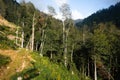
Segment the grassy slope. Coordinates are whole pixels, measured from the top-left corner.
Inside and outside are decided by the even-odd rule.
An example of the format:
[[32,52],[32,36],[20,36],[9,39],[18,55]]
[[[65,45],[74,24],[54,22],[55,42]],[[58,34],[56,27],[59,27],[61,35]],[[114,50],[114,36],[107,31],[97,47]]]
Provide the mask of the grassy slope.
[[12,47],[13,48],[14,47],[15,37],[16,25],[12,23],[9,22],[2,17],[0,15],[0,48],[3,49],[8,49]]
[[3,69],[3,73],[0,75],[0,79],[5,80],[3,79],[8,80],[9,80],[11,76],[15,74],[17,72],[21,72],[21,71],[29,66],[30,66],[30,59],[27,57],[29,56],[28,52],[22,52],[19,50],[0,50],[0,54],[5,55],[10,57],[12,61]]
[[[72,74],[71,72],[66,70],[66,68],[64,68],[61,64],[61,66],[55,63],[49,61],[49,59],[45,57],[39,57],[41,56],[37,54],[39,53],[31,52],[27,51],[23,49],[18,49],[20,50],[0,50],[0,54],[8,56],[13,60],[3,69],[2,75],[0,75],[0,79],[5,80],[17,80],[17,77],[22,76],[22,78],[26,79],[27,80],[31,80],[29,79],[36,80],[79,80],[76,74]],[[37,70],[40,74],[38,74],[37,76],[33,76],[35,75],[34,71],[30,71],[33,69]],[[34,66],[33,64],[34,62]]]
[[16,25],[12,23],[9,22],[2,17],[0,15],[0,54],[6,56],[10,57],[12,61],[8,64],[7,65],[3,65],[2,69],[0,69],[0,80],[9,80],[11,76],[15,74],[17,72],[21,72],[21,71],[29,66],[30,66],[30,61],[28,57],[29,56],[28,52],[21,52],[21,50],[12,50],[17,46],[13,43],[15,42],[15,37]]

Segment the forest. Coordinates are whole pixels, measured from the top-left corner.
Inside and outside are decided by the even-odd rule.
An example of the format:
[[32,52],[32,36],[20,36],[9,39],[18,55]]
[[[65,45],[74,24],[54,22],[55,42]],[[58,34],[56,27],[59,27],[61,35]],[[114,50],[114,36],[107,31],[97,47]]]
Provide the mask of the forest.
[[[79,22],[75,24],[73,19],[71,17],[71,10],[69,5],[67,4],[63,4],[60,8],[60,12],[62,13],[63,19],[63,20],[56,19],[52,16],[56,15],[56,11],[55,10],[52,6],[48,6],[49,15],[35,8],[35,6],[30,2],[26,3],[24,0],[20,3],[19,3],[15,0],[0,0],[0,20],[5,20],[6,20],[12,24],[16,24],[15,28],[9,28],[4,22],[3,26],[0,21],[0,79],[3,80],[120,80],[120,24],[120,3],[113,5],[106,9],[100,10]],[[2,69],[6,70],[8,65],[14,61],[14,56],[10,57],[3,54],[6,53],[10,53],[8,52],[12,52],[8,55],[12,55],[16,56],[16,64],[12,65],[11,74],[8,75],[8,77],[2,75],[3,70]],[[17,68],[13,65],[17,65],[20,61],[22,65],[25,61],[27,66],[25,69],[21,68],[21,70],[17,72],[13,73],[12,74],[12,70],[14,70]],[[9,39],[8,35],[13,35]],[[11,51],[6,52],[4,51],[6,50],[10,50]],[[17,79],[21,77],[23,78],[21,79]],[[15,54],[13,54],[14,51]]]

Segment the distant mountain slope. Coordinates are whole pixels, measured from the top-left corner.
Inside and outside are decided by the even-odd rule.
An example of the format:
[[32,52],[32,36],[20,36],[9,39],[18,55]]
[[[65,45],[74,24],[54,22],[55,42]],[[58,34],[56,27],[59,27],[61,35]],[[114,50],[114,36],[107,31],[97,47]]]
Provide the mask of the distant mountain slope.
[[100,10],[95,13],[84,19],[82,23],[80,22],[77,23],[78,27],[79,26],[82,24],[83,25],[84,24],[88,24],[86,25],[92,26],[94,22],[95,23],[98,24],[99,23],[112,22],[117,26],[120,27],[120,2],[116,4],[109,7],[110,8]]
[[82,22],[84,20],[82,19],[76,19],[78,20],[74,20],[74,22],[75,24],[79,22]]

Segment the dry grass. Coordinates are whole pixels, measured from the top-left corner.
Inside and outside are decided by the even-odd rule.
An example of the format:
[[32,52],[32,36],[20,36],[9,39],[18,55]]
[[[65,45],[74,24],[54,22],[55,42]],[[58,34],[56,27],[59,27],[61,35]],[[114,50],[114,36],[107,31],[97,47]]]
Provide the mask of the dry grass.
[[9,22],[1,16],[0,17],[0,25],[8,26],[9,27],[13,29],[16,28],[16,25],[12,23]]
[[20,72],[25,69],[29,67],[30,65],[31,67],[30,61],[31,61],[29,57],[30,57],[30,55],[27,51],[23,50],[25,51],[18,50],[14,51],[16,50],[0,50],[0,54],[9,56],[12,60],[7,66],[7,67],[2,70],[3,71],[1,76],[0,74],[0,80],[9,80],[11,76],[15,74],[16,72]]

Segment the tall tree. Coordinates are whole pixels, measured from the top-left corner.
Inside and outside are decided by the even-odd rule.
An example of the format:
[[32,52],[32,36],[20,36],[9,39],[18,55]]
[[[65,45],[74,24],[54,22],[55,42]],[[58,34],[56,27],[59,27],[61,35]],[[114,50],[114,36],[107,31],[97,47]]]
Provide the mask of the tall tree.
[[55,10],[52,6],[48,6],[48,11],[50,16],[52,16],[56,15],[56,11]]
[[71,18],[71,12],[70,8],[68,4],[63,4],[60,8],[60,10],[62,14],[63,20],[62,18],[63,24],[63,40],[64,54],[64,64],[67,68],[67,62],[68,64],[67,59],[67,52],[68,54],[67,46],[68,38],[67,40],[69,29],[70,29],[68,25],[66,27],[65,22],[65,21],[69,21]]
[[[25,47],[24,46],[24,30],[22,28],[21,40],[21,48]],[[23,25],[24,28],[24,22],[22,23]]]
[[31,42],[32,40],[31,45],[32,43],[31,48],[32,52],[34,49],[34,39],[35,27],[35,14],[34,12],[32,23],[32,38]]

